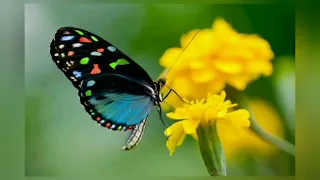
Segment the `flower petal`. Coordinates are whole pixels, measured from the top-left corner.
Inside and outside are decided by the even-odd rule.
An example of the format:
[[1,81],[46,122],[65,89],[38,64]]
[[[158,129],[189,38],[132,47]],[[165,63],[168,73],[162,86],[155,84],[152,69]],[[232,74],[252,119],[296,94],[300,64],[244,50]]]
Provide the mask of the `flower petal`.
[[179,120],[188,119],[189,117],[188,111],[186,109],[182,108],[176,108],[175,112],[168,113],[166,114],[168,118],[169,117],[170,119]]
[[166,136],[170,136],[169,137],[166,144],[168,149],[169,149],[170,153],[170,155],[173,155],[177,147],[182,145],[186,136],[183,129],[182,121],[175,123],[168,128],[166,129],[165,134]]
[[210,81],[214,80],[214,79],[216,75],[214,70],[213,72],[211,67],[206,67],[208,68],[199,69],[195,70],[191,70],[191,79],[196,83],[206,83]]
[[183,123],[183,127],[186,134],[191,134],[196,133],[196,130],[199,125],[200,120],[199,122],[199,120],[194,120],[188,119],[190,120],[184,120]]
[[228,59],[222,58],[224,59],[214,59],[212,63],[215,68],[224,73],[229,74],[236,74],[241,73],[244,69],[244,64],[240,61],[236,59],[230,60],[232,59]]
[[182,49],[180,48],[171,48],[167,50],[166,50],[163,55],[160,59],[160,64],[161,66],[169,68],[178,57],[182,51]]
[[244,109],[241,109],[228,113],[227,114],[225,117],[225,119],[226,119],[237,125],[241,126],[242,127],[248,127],[250,126],[250,122],[249,119],[250,115],[248,111]]

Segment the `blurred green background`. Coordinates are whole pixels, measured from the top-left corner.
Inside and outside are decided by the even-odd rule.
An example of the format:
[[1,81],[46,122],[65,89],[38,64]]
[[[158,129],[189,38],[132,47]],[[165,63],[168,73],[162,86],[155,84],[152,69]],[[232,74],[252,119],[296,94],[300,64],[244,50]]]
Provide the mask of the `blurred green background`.
[[[273,50],[276,55],[275,64],[282,61],[277,59],[289,59],[294,62],[295,40],[294,7],[286,4],[234,5],[194,5],[178,5],[102,4],[59,4],[44,5],[36,4],[29,4],[25,6],[25,44],[26,134],[26,176],[77,176],[92,175],[105,176],[109,178],[135,176],[208,176],[207,172],[194,141],[189,137],[186,143],[171,158],[165,145],[166,139],[163,133],[164,128],[160,121],[156,111],[152,111],[143,140],[136,149],[126,152],[121,150],[128,135],[126,132],[114,132],[105,130],[95,123],[80,105],[77,95],[77,91],[53,62],[49,54],[49,44],[58,28],[62,26],[76,26],[92,32],[104,38],[113,44],[137,62],[156,80],[163,69],[159,66],[159,59],[165,50],[171,47],[179,46],[179,42],[181,35],[195,28],[209,28],[217,17],[222,17],[234,27],[238,32],[259,34],[270,43]],[[272,78],[261,78],[248,87],[247,92],[250,96],[258,96],[266,99],[272,103],[283,117],[286,126],[287,140],[294,144],[294,121],[286,121],[295,117],[287,114],[294,110],[288,108],[294,95],[292,84],[286,85],[290,81],[283,79],[281,85],[274,83],[274,79],[282,74],[277,72]],[[228,175],[294,175],[294,159],[282,151],[267,160],[249,159],[243,163],[235,165],[231,162],[228,168]],[[282,97],[284,95],[290,96],[289,100]],[[165,118],[167,124],[173,123]],[[281,69],[277,71],[286,71]]]

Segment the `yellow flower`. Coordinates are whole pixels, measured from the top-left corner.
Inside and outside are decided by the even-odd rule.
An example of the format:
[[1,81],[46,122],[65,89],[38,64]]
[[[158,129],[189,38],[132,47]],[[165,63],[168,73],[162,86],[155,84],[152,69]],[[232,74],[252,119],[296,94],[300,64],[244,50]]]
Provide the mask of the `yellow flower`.
[[[268,157],[279,151],[278,148],[271,145],[259,137],[259,136],[248,129],[243,129],[243,134],[242,132],[240,136],[238,133],[231,130],[226,126],[220,126],[220,130],[221,134],[220,138],[224,146],[227,159],[233,159],[233,161],[240,151],[246,151],[255,156],[264,157]],[[283,125],[281,122],[280,116],[271,104],[263,100],[259,99],[250,99],[248,102],[256,120],[263,129],[267,132],[279,137],[283,139],[284,137]]]
[[183,104],[183,106],[175,109],[175,111],[167,114],[168,117],[175,120],[182,120],[173,124],[173,125],[166,129],[165,135],[169,137],[167,142],[167,146],[169,150],[171,156],[175,151],[177,146],[182,145],[187,134],[192,135],[196,139],[198,138],[197,133],[197,129],[200,125],[205,126],[209,124],[216,123],[219,125],[222,124],[226,125],[236,131],[245,127],[250,127],[249,113],[246,109],[241,109],[233,111],[229,110],[237,105],[228,100],[225,100],[226,94],[223,90],[220,95],[208,95],[207,99],[192,101],[188,104]]
[[[251,34],[241,34],[236,32],[227,22],[222,19],[218,19],[213,23],[212,28],[204,29],[200,31],[177,61],[177,58],[196,32],[196,30],[191,31],[182,37],[180,41],[181,47],[176,47],[168,49],[163,55],[160,60],[161,67],[170,68],[175,61],[174,67],[170,71],[167,77],[167,85],[177,91],[181,96],[190,100],[200,99],[206,96],[209,91],[214,94],[219,92],[225,88],[226,84],[228,84],[239,90],[244,90],[249,83],[257,79],[262,75],[269,76],[273,73],[273,67],[271,61],[274,55],[268,42],[257,35]],[[167,103],[175,107],[181,105],[181,101],[174,95],[170,95],[166,100]],[[168,92],[169,88],[163,88],[164,93]],[[164,70],[163,75],[166,70]]]

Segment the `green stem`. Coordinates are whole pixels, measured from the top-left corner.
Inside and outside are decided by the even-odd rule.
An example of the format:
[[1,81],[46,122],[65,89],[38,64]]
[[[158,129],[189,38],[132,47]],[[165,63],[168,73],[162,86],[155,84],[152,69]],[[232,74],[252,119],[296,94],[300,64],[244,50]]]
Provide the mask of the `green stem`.
[[226,170],[226,164],[224,152],[222,144],[218,135],[218,132],[217,128],[216,123],[211,123],[207,125],[202,125],[200,124],[197,130],[198,137],[198,141],[202,157],[205,163],[206,167],[208,171],[211,176],[225,176],[227,175]]
[[240,95],[241,99],[241,101],[240,101],[243,105],[250,113],[250,117],[251,127],[250,125],[251,130],[264,140],[270,144],[286,152],[295,157],[295,146],[289,142],[285,140],[271,134],[265,131],[261,128],[256,120],[256,118],[253,111],[251,110],[250,106],[247,101],[244,95]]

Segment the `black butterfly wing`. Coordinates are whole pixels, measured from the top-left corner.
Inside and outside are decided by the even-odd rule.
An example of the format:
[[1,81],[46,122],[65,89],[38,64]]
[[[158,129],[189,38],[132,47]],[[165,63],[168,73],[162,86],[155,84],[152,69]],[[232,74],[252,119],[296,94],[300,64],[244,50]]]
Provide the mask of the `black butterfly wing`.
[[51,43],[50,48],[50,53],[58,68],[63,71],[66,76],[79,91],[79,95],[81,103],[94,120],[103,126],[115,130],[123,130],[132,129],[146,118],[154,104],[149,91],[153,89],[153,82],[149,75],[136,63],[118,49],[98,36],[83,29],[72,27],[62,27],[57,32],[54,39]]

